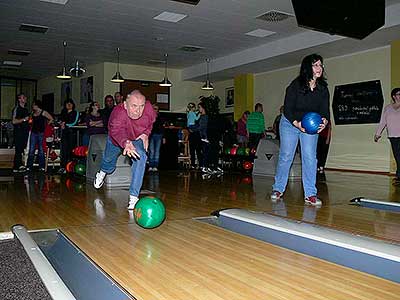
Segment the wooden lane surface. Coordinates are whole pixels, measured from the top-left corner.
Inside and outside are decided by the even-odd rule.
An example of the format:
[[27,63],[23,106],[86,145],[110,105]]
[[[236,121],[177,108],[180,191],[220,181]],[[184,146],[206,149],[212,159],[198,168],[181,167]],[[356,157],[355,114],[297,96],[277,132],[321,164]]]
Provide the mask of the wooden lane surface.
[[[391,186],[391,179],[386,176],[332,172],[327,172],[327,180],[325,184],[319,184],[319,190],[324,203],[320,209],[304,205],[301,181],[290,182],[284,200],[273,204],[269,198],[272,183],[272,179],[267,177],[225,176],[218,179],[203,180],[199,173],[185,173],[163,172],[158,175],[146,175],[143,188],[153,190],[166,203],[168,220],[181,220],[210,215],[212,211],[229,207],[236,207],[264,211],[298,220],[302,220],[349,231],[400,242],[400,214],[347,205],[350,199],[362,195],[366,197],[389,201],[400,199],[399,188]],[[34,229],[105,224],[122,224],[133,223],[132,216],[127,213],[126,208],[129,190],[95,190],[91,186],[62,179],[58,176],[43,176],[35,175],[30,177],[16,176],[13,182],[0,182],[0,231],[8,231],[11,226],[17,223],[25,224],[29,229]],[[101,201],[102,207],[95,204],[95,201]]]
[[319,299],[346,300],[350,299],[367,300],[373,299],[390,300],[400,299],[400,285],[389,281],[278,247],[224,230],[210,225],[188,219],[186,220],[170,220],[157,229],[149,230],[142,229],[133,224],[125,225],[73,227],[64,228],[63,231],[87,254],[136,298],[142,300],[163,299],[167,300],[188,299],[219,299],[223,300],[264,299]]
[[[283,202],[273,203],[268,199],[273,179],[264,177],[251,179],[241,176],[226,175],[219,179],[203,180],[199,174],[163,172],[158,175],[146,175],[143,188],[153,190],[163,199],[167,208],[167,220],[161,227],[154,230],[144,230],[135,225],[131,215],[126,210],[128,190],[95,190],[90,186],[75,185],[57,176],[45,176],[17,177],[11,182],[0,182],[0,231],[8,231],[11,225],[18,223],[25,224],[29,229],[60,228],[87,254],[127,289],[139,299],[347,299],[400,299],[400,285],[381,279],[274,246],[191,220],[192,217],[206,216],[215,210],[228,207],[262,210],[291,218],[353,231],[358,230],[368,235],[397,240],[400,226],[398,214],[354,207],[346,204],[352,198],[358,196],[394,201],[399,194],[397,188],[393,188],[388,177],[363,174],[353,176],[347,173],[328,172],[326,184],[319,184],[324,204],[320,209],[304,206],[301,182],[290,182]],[[102,206],[95,206],[96,200],[102,201]]]

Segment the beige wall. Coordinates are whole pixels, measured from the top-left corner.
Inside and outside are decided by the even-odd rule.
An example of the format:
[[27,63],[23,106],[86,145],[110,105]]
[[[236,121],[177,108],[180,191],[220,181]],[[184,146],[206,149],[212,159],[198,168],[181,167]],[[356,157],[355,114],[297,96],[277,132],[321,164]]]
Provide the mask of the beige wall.
[[[181,71],[176,69],[168,69],[168,78],[172,83],[173,85],[170,90],[170,112],[185,112],[188,102],[197,102],[198,97],[202,95],[208,94],[201,90],[202,82],[182,81],[181,78]],[[120,69],[121,75],[126,79],[137,80],[160,81],[164,78],[164,68],[160,68],[148,66],[121,64]],[[112,83],[110,80],[116,72],[116,64],[112,63],[104,63],[104,94],[114,94],[119,88],[119,84]]]
[[[390,146],[387,139],[382,139],[380,143],[374,143],[372,139],[377,124],[351,125],[343,125],[337,126],[333,125],[333,136],[328,160],[327,167],[359,170],[378,171],[389,171],[390,159]],[[338,85],[380,79],[382,86],[386,105],[390,99],[390,48],[386,47],[346,56],[328,59],[325,62],[332,102],[334,86]],[[286,85],[298,74],[299,65],[271,72],[256,74],[254,78],[254,103],[261,102],[264,106],[266,126],[272,126],[273,121],[278,112],[279,108],[283,103]],[[233,108],[225,108],[225,89],[234,85],[233,79],[213,83],[215,88],[211,93],[201,90],[202,82],[181,81],[181,70],[169,69],[168,76],[173,85],[171,89],[171,112],[185,112],[187,103],[192,102],[198,103],[198,97],[202,95],[207,96],[213,93],[221,99],[220,108],[221,113],[233,112]],[[119,89],[119,85],[110,81],[116,70],[116,63],[105,63],[87,67],[88,71],[84,77],[94,75],[94,97],[102,103],[105,94],[113,94]],[[121,64],[120,69],[121,73],[126,79],[160,81],[164,75],[164,69],[155,67]],[[52,76],[38,81],[38,96],[51,92],[55,92],[56,108],[60,107],[61,81]],[[72,79],[73,85],[73,99],[80,99],[80,79]],[[85,105],[78,104],[78,109],[83,110]]]
[[37,89],[38,93],[38,98],[41,99],[42,95],[50,93],[54,93],[55,105],[54,104],[55,113],[59,113],[62,107],[61,98],[61,86],[63,82],[72,81],[72,98],[75,102],[77,109],[83,111],[87,105],[87,103],[80,103],[80,80],[92,76],[94,77],[93,88],[94,99],[102,101],[104,87],[103,86],[103,79],[104,75],[103,68],[103,64],[97,64],[95,65],[87,66],[87,70],[85,74],[80,78],[73,78],[69,80],[63,80],[57,79],[55,75],[38,80],[38,85]]
[[[382,139],[380,143],[373,143],[373,137],[377,124],[347,125],[343,125],[335,126],[333,121],[333,135],[328,158],[327,167],[346,169],[374,171],[389,171],[390,159],[390,146],[387,139]],[[326,67],[327,75],[331,97],[330,100],[332,104],[334,86],[339,85],[379,79],[381,81],[385,104],[389,103],[390,97],[390,48],[386,47],[370,51],[347,56],[328,59],[324,61]],[[278,112],[279,106],[283,104],[285,89],[292,79],[298,74],[299,66],[280,70],[273,72],[258,74],[255,77],[255,102],[258,101],[264,104],[264,112],[267,126],[271,126],[275,117]]]

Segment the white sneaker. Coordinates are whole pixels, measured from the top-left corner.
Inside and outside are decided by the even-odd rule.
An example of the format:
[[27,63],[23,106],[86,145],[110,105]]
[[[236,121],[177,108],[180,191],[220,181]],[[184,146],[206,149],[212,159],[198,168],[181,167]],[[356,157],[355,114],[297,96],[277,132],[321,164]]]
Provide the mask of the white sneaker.
[[158,172],[158,168],[156,167],[154,167],[153,170],[154,172]]
[[134,210],[135,206],[138,201],[139,200],[137,196],[130,195],[129,198],[129,203],[127,209],[130,210]]
[[106,173],[101,170],[96,173],[94,183],[93,183],[95,188],[97,189],[101,188],[104,183],[104,180],[106,176]]

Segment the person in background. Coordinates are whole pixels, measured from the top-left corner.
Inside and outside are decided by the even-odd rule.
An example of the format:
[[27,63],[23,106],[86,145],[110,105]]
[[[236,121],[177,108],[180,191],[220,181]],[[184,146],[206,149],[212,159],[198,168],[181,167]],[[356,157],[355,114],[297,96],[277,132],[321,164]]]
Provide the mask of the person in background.
[[248,116],[250,115],[250,112],[249,111],[245,111],[240,119],[238,120],[237,125],[237,141],[240,147],[247,147],[248,141],[248,133],[246,125]]
[[155,104],[153,104],[153,108],[157,115],[155,122],[154,121],[149,141],[149,171],[152,171],[157,172],[158,170],[161,143],[165,144],[165,138],[163,138],[164,130],[164,123],[159,113],[159,107]]
[[96,101],[90,103],[88,114],[86,117],[85,124],[86,122],[87,129],[84,141],[83,140],[83,145],[87,145],[89,144],[90,136],[97,134],[105,134],[106,132],[106,128],[104,127],[104,123],[103,118],[100,113],[100,104]]
[[321,56],[316,54],[312,54],[305,57],[302,61],[300,69],[300,73],[290,84],[287,88],[284,103],[284,111],[280,121],[280,149],[274,184],[272,188],[271,200],[275,202],[281,199],[286,187],[290,170],[299,139],[300,140],[302,165],[302,180],[304,191],[304,199],[306,204],[317,206],[322,204],[321,200],[317,198],[316,180],[317,170],[317,162],[316,153],[318,138],[318,134],[308,134],[302,126],[301,121],[306,113],[311,112],[315,112],[320,114],[323,122],[319,127],[318,133],[322,131],[326,126],[329,120],[330,115],[329,108],[329,93],[326,80],[324,76],[324,71],[323,60]]
[[29,113],[27,108],[25,107],[27,102],[27,97],[23,94],[19,94],[17,97],[17,104],[14,108],[12,112],[12,123],[14,127],[14,136],[15,150],[13,170],[15,172],[26,172],[26,167],[22,163],[22,155],[27,144],[29,133],[29,123],[28,125],[29,117]]
[[325,129],[320,132],[318,137],[317,154],[317,169],[318,173],[323,174],[325,169],[325,166],[328,154],[330,142],[331,140],[331,123],[329,120],[325,128]]
[[104,101],[104,108],[100,110],[100,113],[103,119],[104,123],[104,126],[107,130],[108,126],[108,122],[111,114],[114,108],[114,99],[112,95],[106,95]]
[[12,121],[12,120],[8,122],[7,122],[5,126],[6,127],[7,135],[7,145],[9,149],[13,148],[14,144],[14,127]]
[[28,171],[32,170],[34,161],[34,156],[37,145],[38,151],[39,171],[45,171],[45,158],[43,146],[45,129],[47,124],[53,122],[53,117],[46,111],[42,109],[42,102],[39,100],[35,100],[32,104],[32,118],[30,140],[29,147],[29,151],[27,165],[27,169]]
[[72,159],[72,151],[76,144],[76,131],[72,127],[78,123],[79,117],[79,113],[75,109],[75,102],[71,99],[66,99],[64,103],[60,118],[62,123],[60,123],[62,131],[61,136],[61,147],[60,151],[61,161],[60,165],[59,174],[63,174],[67,172],[65,170],[66,163]]
[[209,160],[209,142],[207,137],[208,121],[208,117],[206,107],[204,103],[200,102],[198,105],[199,111],[200,112],[199,125],[198,129],[200,137],[202,149],[202,159],[200,163],[200,167],[203,173],[208,173],[210,172],[208,158]]
[[282,114],[283,114],[284,106],[282,105],[279,110],[279,115],[277,115],[274,121],[273,126],[273,131],[275,134],[275,139],[280,140],[280,136],[279,125]]
[[123,96],[120,92],[116,92],[114,95],[115,103],[117,105],[121,103],[123,103],[124,99],[123,100]]
[[128,210],[133,210],[137,202],[142,184],[147,160],[147,156],[146,151],[148,150],[149,138],[153,124],[156,118],[156,113],[151,104],[139,90],[133,90],[127,97],[126,101],[114,108],[109,120],[108,135],[100,170],[95,174],[94,187],[97,189],[101,188],[104,183],[106,175],[115,171],[117,159],[121,153],[131,158],[132,162],[132,171],[131,182],[129,190],[129,199]]
[[387,130],[387,135],[389,139],[391,144],[392,150],[396,163],[397,167],[396,171],[395,184],[400,184],[400,88],[394,88],[391,92],[392,103],[386,106],[382,114],[380,122],[378,126],[374,137],[374,141],[378,142],[381,137],[382,133],[385,127]]
[[191,161],[191,169],[196,169],[196,153],[197,155],[197,160],[200,165],[202,157],[202,151],[200,135],[198,128],[198,121],[200,117],[200,112],[196,111],[196,107],[195,103],[190,102],[187,106],[187,127],[189,131],[189,145]]
[[246,125],[249,136],[249,146],[250,148],[254,148],[256,149],[260,140],[263,136],[265,131],[265,122],[263,112],[263,107],[261,103],[257,103],[255,106],[255,111],[253,112],[248,116]]

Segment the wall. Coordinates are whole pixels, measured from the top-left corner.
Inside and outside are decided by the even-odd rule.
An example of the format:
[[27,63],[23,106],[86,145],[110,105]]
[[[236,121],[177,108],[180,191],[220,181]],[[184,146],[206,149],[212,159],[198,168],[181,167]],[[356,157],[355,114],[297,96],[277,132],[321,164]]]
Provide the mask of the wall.
[[[176,69],[168,69],[168,78],[172,83],[173,85],[170,90],[170,112],[185,112],[188,103],[193,102],[197,103],[198,96],[210,94],[202,90],[201,91],[202,82],[182,81],[181,78],[181,71]],[[136,65],[120,64],[120,74],[126,79],[137,80],[160,81],[164,78],[164,68]],[[104,65],[104,94],[113,94],[119,90],[119,84],[112,83],[110,80],[114,75],[117,67],[116,64],[106,62]]]
[[67,82],[72,81],[72,98],[75,102],[77,109],[83,111],[87,105],[87,103],[80,103],[80,89],[81,79],[84,79],[90,76],[94,76],[93,89],[93,93],[94,99],[101,100],[101,104],[103,99],[104,89],[104,77],[103,64],[97,64],[88,66],[85,74],[80,78],[73,78],[69,80],[63,80],[57,79],[55,75],[38,80],[38,89],[37,87],[38,98],[41,99],[42,95],[50,93],[54,93],[55,104],[54,107],[56,113],[61,111],[62,106],[61,95],[61,87],[63,82]]
[[[384,138],[378,143],[373,143],[373,137],[377,124],[347,125],[342,125],[336,126],[333,123],[333,135],[328,158],[327,167],[346,169],[374,171],[389,171],[390,161],[390,146],[388,141]],[[330,101],[332,102],[334,86],[338,85],[379,79],[381,82],[386,105],[390,100],[390,48],[386,47],[351,55],[324,60],[331,96]],[[255,77],[255,102],[260,101],[264,106],[264,112],[267,126],[272,126],[273,121],[278,112],[280,105],[283,104],[285,89],[292,79],[298,74],[299,66],[295,66],[273,72],[258,74]]]

